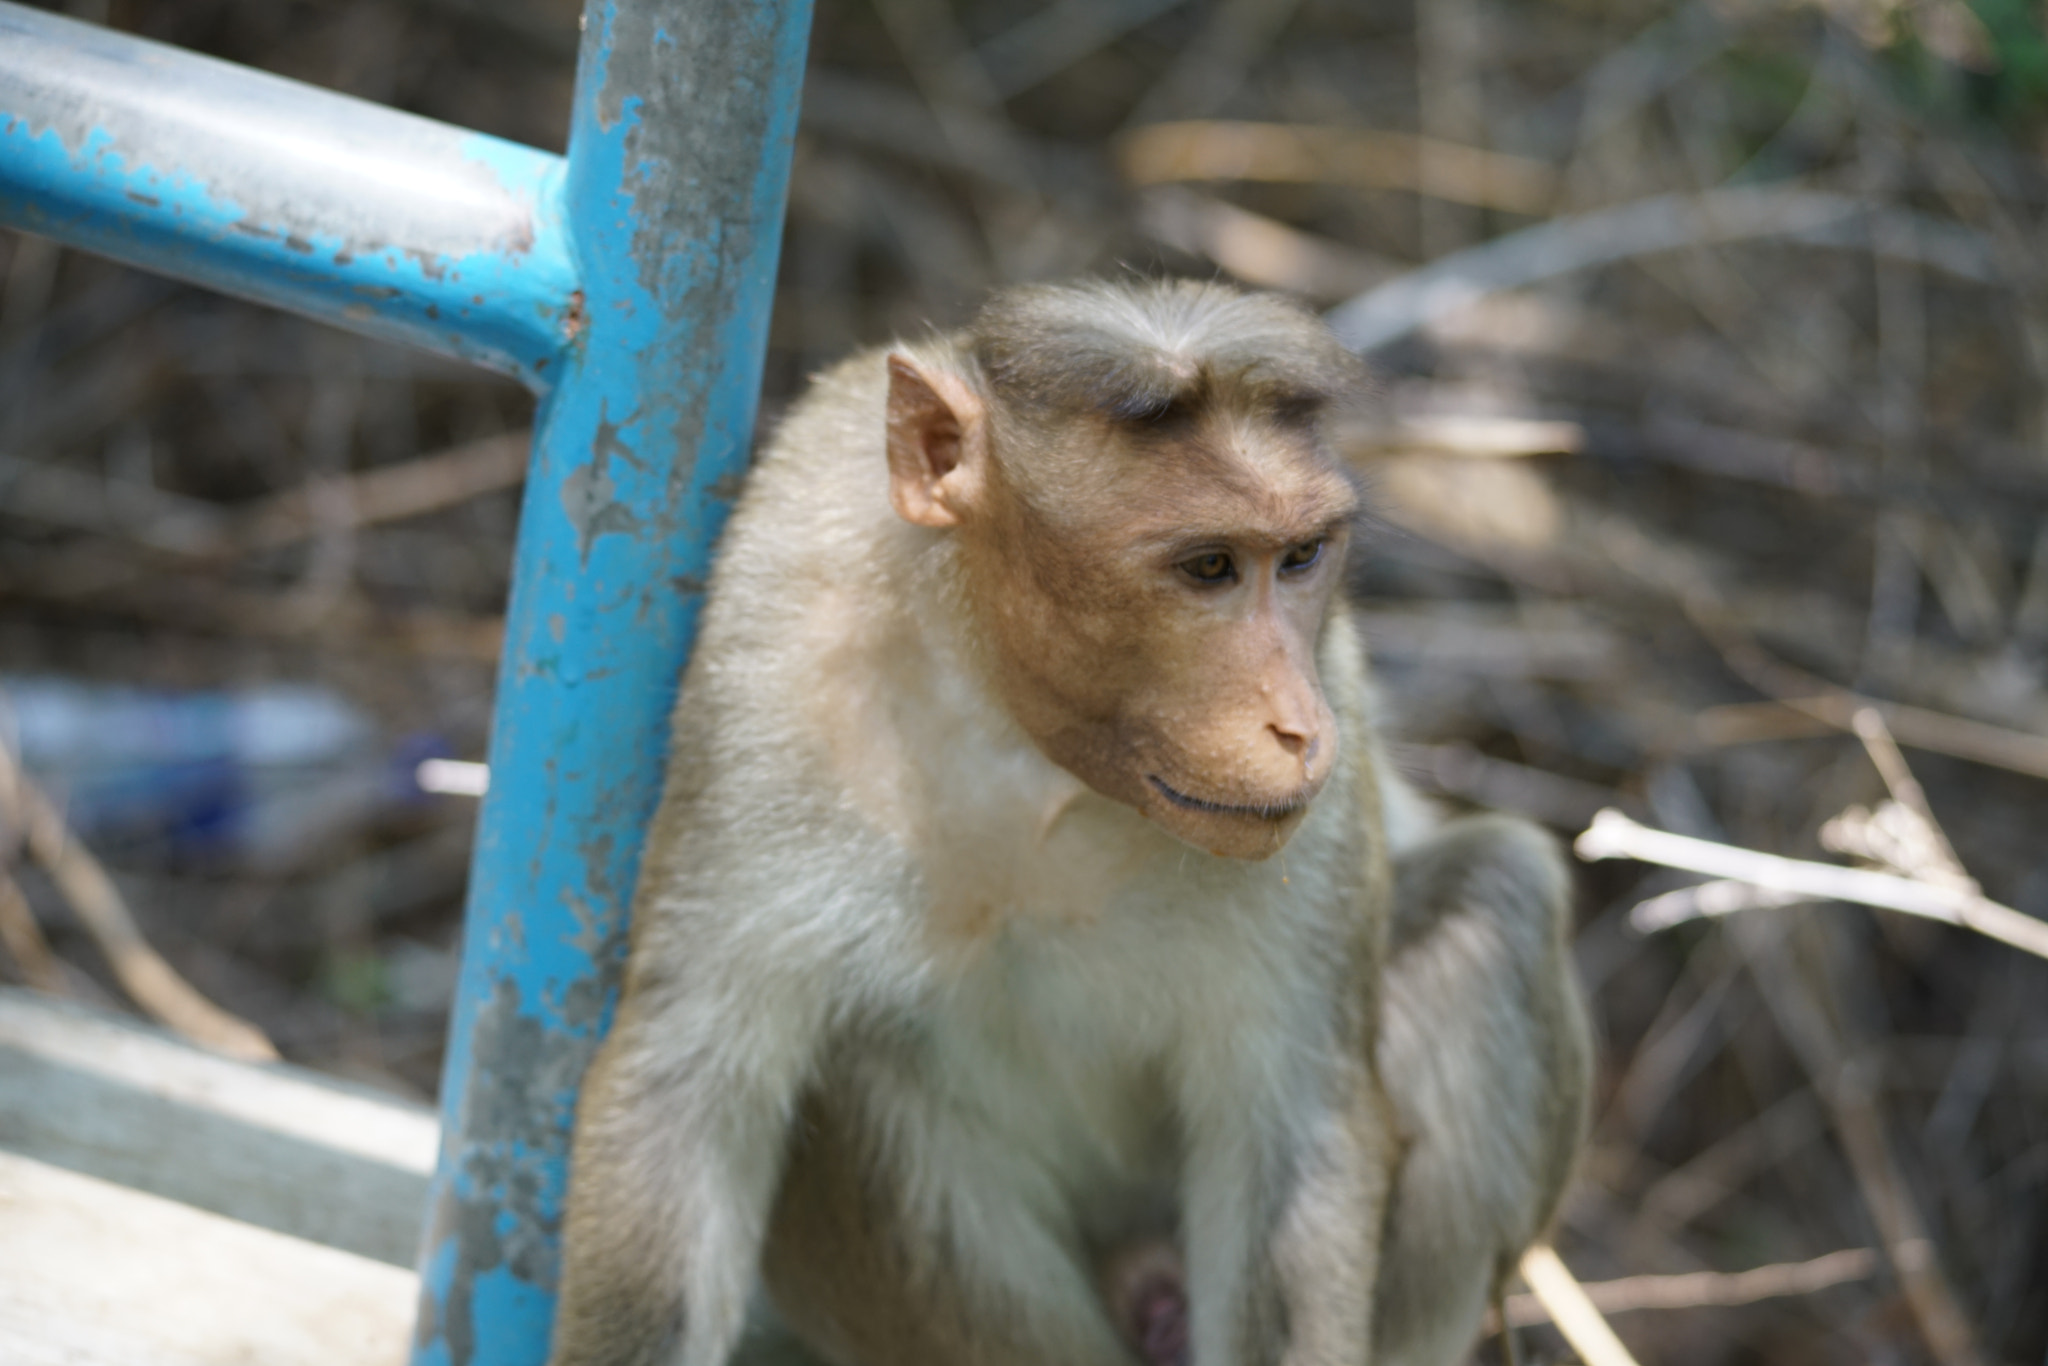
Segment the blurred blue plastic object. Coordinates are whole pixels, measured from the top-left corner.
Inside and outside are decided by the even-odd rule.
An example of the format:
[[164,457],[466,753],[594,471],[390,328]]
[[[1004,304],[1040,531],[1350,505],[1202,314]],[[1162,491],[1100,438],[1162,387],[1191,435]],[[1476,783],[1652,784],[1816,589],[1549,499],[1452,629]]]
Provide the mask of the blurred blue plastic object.
[[0,731],[41,784],[63,805],[70,828],[113,853],[139,844],[177,861],[197,859],[282,870],[329,835],[358,826],[370,814],[423,798],[410,773],[430,744],[389,745],[369,719],[333,690],[308,685],[268,684],[239,691],[170,692],[52,677],[0,678]]

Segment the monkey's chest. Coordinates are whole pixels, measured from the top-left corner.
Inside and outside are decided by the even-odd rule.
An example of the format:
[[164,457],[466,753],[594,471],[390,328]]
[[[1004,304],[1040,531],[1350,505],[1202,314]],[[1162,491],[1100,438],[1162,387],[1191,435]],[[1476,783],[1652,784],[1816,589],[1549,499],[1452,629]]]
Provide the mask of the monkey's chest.
[[963,994],[934,1011],[928,1025],[924,1080],[944,1114],[965,1132],[980,1130],[981,1140],[1076,1196],[1147,1175],[1168,1158],[1170,1104],[1163,1088],[1169,1060],[1149,1021],[1127,1020],[1116,1003],[1087,997],[1068,982],[1034,997],[1014,983],[998,983]]
[[1168,946],[1146,927],[1108,925],[1089,930],[1031,928],[1008,934],[970,971],[933,996],[919,1015],[916,1047],[900,1057],[897,1084],[925,1098],[926,1134],[918,1160],[921,1183],[966,1182],[985,1192],[1005,1192],[1039,1205],[1041,1214],[1088,1231],[1090,1224],[1126,1224],[1171,1195],[1180,1159],[1173,1080],[1188,1064],[1187,1049],[1202,1032],[1201,1009],[1227,1010],[1230,989],[1208,982],[1204,959],[1231,956],[1220,944],[1204,955],[1195,928]]
[[[1180,1168],[1178,1118],[1186,1109],[1188,1079],[1284,1070],[1301,1002],[1315,993],[1290,941],[1273,936],[1274,903],[1310,891],[1290,888],[1285,865],[1210,861],[1170,842],[1128,809],[1090,797],[1074,804],[1046,835],[1023,844],[1004,835],[1029,825],[1016,819],[950,833],[948,862],[923,867],[929,963],[926,984],[874,1070],[865,1113],[889,1115],[889,1144],[910,1187],[926,1192],[975,1192],[962,1206],[984,1209],[995,1200],[1030,1203],[1042,1217],[1070,1220],[1085,1233],[1098,1217],[1126,1223],[1133,1208],[1170,1202]],[[1249,1060],[1243,1046],[1262,1037],[1272,1046]]]

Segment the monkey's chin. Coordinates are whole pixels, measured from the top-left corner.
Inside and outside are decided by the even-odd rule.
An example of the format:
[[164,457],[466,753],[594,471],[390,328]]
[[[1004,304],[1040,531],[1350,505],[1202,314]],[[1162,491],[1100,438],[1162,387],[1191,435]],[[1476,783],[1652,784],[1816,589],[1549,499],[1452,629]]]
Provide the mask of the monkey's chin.
[[1176,789],[1155,775],[1146,775],[1147,800],[1140,804],[1141,813],[1176,839],[1216,856],[1256,861],[1270,857],[1284,847],[1299,826],[1320,783],[1266,806],[1232,805],[1197,798]]

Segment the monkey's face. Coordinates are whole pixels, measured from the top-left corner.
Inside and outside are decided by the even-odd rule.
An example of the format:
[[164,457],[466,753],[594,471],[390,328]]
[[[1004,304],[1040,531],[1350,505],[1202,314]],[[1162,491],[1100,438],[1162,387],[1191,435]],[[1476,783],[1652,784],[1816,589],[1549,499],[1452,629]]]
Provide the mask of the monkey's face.
[[974,518],[960,529],[1003,701],[1045,754],[1106,796],[1130,804],[1180,840],[1219,855],[1262,859],[1284,846],[1333,769],[1339,740],[1317,671],[1317,644],[1340,574],[1354,494],[1302,431],[1271,421],[1215,410],[1135,437],[1106,423],[1066,431],[1069,458],[1042,461],[1025,488],[998,462]]
[[1363,384],[1357,363],[1312,316],[1276,300],[1200,286],[1161,284],[1137,295],[1107,287],[1025,289],[997,297],[976,321],[972,355],[889,356],[888,441],[892,504],[904,519],[952,535],[966,599],[1000,699],[1047,756],[1104,795],[1132,806],[1180,840],[1219,855],[1262,859],[1283,847],[1332,771],[1339,741],[1317,672],[1317,645],[1339,577],[1355,495],[1319,438],[1322,421]]

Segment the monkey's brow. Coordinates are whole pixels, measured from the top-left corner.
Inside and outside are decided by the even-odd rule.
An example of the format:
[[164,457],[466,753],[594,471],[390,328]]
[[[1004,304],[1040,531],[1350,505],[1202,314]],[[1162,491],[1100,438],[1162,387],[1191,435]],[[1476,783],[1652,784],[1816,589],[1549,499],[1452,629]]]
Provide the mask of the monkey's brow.
[[1335,537],[1350,525],[1356,509],[1348,504],[1337,509],[1325,504],[1291,517],[1246,517],[1239,515],[1187,516],[1137,538],[1149,551],[1179,554],[1207,545],[1227,545],[1275,553],[1303,544]]
[[1340,534],[1351,522],[1353,510],[1347,508],[1343,514],[1302,521],[1291,525],[1285,524],[1243,528],[1237,535],[1236,543],[1275,552],[1306,543],[1328,539]]
[[1286,375],[1261,375],[1255,372],[1239,380],[1239,387],[1246,403],[1283,420],[1306,420],[1333,403],[1337,396],[1332,388],[1298,376]]
[[1138,435],[1179,432],[1210,408],[1257,415],[1285,427],[1310,427],[1331,405],[1335,397],[1327,391],[1297,384],[1274,382],[1248,387],[1226,398],[1215,395],[1209,386],[1198,380],[1175,390],[1129,390],[1109,393],[1098,398],[1095,407],[1116,424]]

